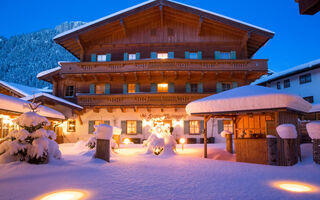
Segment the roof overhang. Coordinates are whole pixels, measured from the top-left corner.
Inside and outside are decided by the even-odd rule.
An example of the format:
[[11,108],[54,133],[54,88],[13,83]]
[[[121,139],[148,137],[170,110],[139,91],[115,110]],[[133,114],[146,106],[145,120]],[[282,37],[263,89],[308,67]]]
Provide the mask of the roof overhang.
[[320,0],[297,0],[295,1],[299,3],[299,8],[300,14],[307,15],[313,15],[320,11]]

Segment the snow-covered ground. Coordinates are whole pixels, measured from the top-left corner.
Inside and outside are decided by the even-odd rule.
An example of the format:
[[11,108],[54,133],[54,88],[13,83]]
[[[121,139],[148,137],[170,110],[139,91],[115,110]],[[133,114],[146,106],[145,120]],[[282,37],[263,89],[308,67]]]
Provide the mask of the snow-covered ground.
[[[310,144],[302,145],[303,155],[303,162],[291,167],[281,167],[241,163],[233,162],[235,157],[224,151],[224,144],[209,144],[209,157],[221,160],[205,159],[201,158],[203,145],[185,145],[185,150],[181,152],[181,146],[177,145],[178,155],[167,157],[158,157],[143,154],[144,149],[139,145],[122,146],[112,157],[111,163],[106,163],[102,160],[92,159],[92,151],[86,151],[82,143],[72,144],[59,145],[64,159],[59,161],[54,161],[47,165],[34,165],[18,162],[0,165],[0,199],[35,199],[44,194],[67,189],[86,191],[89,196],[85,199],[216,199],[320,199],[320,165],[313,164]],[[275,181],[301,182],[317,186],[317,191],[306,193],[295,193],[282,190],[272,186]]]

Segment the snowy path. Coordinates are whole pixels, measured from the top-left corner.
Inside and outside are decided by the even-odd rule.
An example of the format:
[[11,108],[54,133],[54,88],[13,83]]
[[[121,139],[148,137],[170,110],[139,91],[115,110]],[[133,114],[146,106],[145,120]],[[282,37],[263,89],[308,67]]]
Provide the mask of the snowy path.
[[[6,200],[31,199],[48,192],[66,189],[78,189],[88,191],[91,199],[97,200],[102,199],[320,199],[319,191],[312,193],[292,193],[275,188],[271,186],[271,181],[298,181],[320,186],[320,166],[313,164],[310,155],[311,145],[303,145],[303,153],[310,156],[304,156],[304,162],[292,167],[278,167],[222,161],[201,158],[202,152],[202,145],[187,145],[184,153],[168,158],[162,158],[138,154],[144,151],[135,145],[119,150],[117,154],[113,156],[111,164],[107,164],[102,161],[91,159],[92,152],[81,153],[81,148],[76,148],[70,144],[63,144],[61,148],[64,160],[52,162],[48,165],[31,165],[24,163],[15,163],[0,165],[0,199]],[[234,157],[220,149],[224,146],[214,144],[209,146],[209,156],[227,160],[234,160]],[[180,146],[177,151],[181,152]]]

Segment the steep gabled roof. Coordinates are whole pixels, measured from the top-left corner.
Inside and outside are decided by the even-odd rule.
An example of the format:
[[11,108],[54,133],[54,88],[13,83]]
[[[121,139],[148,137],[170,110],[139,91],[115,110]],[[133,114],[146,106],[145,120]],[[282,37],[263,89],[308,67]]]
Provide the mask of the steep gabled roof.
[[35,93],[44,92],[48,93],[52,93],[52,90],[50,89],[44,89],[32,87],[27,86],[15,83],[3,81],[0,81],[0,86],[12,91],[13,92],[19,96],[23,97],[31,95]]

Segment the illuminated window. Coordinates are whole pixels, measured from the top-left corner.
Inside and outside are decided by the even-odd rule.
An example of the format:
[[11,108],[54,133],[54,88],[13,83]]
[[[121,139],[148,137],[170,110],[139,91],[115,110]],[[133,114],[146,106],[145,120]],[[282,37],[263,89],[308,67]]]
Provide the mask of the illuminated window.
[[128,84],[128,93],[135,93],[136,91],[135,90],[136,84]]
[[97,95],[98,94],[104,94],[105,92],[105,84],[97,84],[95,90]]
[[136,60],[136,54],[129,54],[128,57],[129,60]]
[[127,121],[127,134],[137,134],[137,121]]
[[200,121],[198,120],[191,120],[190,122],[189,120],[190,134],[200,134]]
[[76,121],[74,120],[68,120],[67,129],[68,132],[75,132],[76,130]]
[[157,92],[168,92],[168,84],[166,83],[160,83],[162,84],[157,84]]
[[65,90],[65,97],[74,97],[74,86],[67,86]]
[[168,59],[168,53],[157,53],[157,58],[160,59]]
[[106,61],[106,55],[97,55],[97,60],[98,62],[102,62]]

